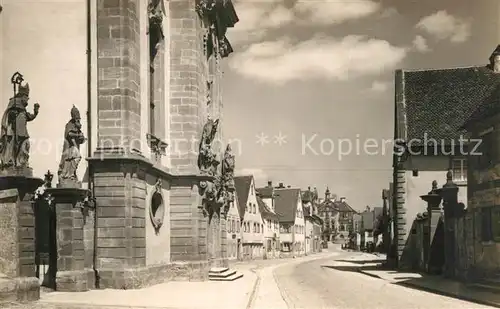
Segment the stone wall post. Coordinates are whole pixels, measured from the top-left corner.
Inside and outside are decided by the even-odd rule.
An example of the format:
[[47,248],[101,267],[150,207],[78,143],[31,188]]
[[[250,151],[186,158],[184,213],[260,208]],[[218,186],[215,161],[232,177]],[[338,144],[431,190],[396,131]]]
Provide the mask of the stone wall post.
[[93,278],[93,271],[85,267],[84,226],[84,222],[86,214],[84,203],[85,198],[89,196],[89,191],[85,189],[75,188],[50,188],[45,191],[53,198],[52,205],[55,209],[56,215],[56,250],[57,254],[56,273],[56,291],[69,291],[73,292],[86,291],[94,287],[93,282],[89,282],[89,278]]
[[426,195],[422,195],[421,197],[427,204],[427,211],[428,217],[425,228],[427,232],[425,234],[424,244],[426,253],[425,260],[425,268],[427,272],[432,273],[437,271],[430,263],[431,250],[432,244],[441,215],[440,203],[442,198],[437,192],[437,182],[434,180],[432,183],[432,188],[430,192]]
[[445,259],[444,274],[446,277],[453,278],[456,276],[456,266],[457,262],[456,249],[456,243],[455,222],[458,212],[458,187],[452,180],[452,172],[451,170],[447,172],[447,183],[440,189],[437,190],[443,200],[444,216],[444,239]]
[[12,176],[0,176],[0,236],[0,271],[5,277],[0,282],[0,304],[4,301],[31,301],[39,299],[40,291],[40,285],[36,277],[35,252],[35,220],[32,199],[37,188],[42,185],[43,180],[29,176],[20,175]]

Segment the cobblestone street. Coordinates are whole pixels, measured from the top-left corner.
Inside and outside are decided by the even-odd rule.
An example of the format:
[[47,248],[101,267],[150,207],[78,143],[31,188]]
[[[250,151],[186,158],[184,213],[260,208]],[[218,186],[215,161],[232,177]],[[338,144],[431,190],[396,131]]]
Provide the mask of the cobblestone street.
[[[369,308],[427,308],[452,308],[456,309],[463,308],[494,308],[435,294],[404,287],[393,284],[383,280],[364,275],[355,271],[335,270],[335,260],[344,260],[353,259],[362,254],[346,252],[333,258],[313,260],[298,264],[279,267],[274,270],[278,285],[287,304],[287,308],[336,308],[340,309]],[[264,309],[265,306],[255,308]]]

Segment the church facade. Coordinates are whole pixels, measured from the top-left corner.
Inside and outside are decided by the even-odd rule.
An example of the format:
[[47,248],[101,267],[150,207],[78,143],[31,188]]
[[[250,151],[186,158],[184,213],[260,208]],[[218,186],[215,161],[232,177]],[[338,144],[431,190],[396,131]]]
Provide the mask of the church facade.
[[[59,76],[64,84],[64,76],[79,82],[78,94],[65,95],[64,99],[54,97],[43,87],[57,87],[58,79],[43,78],[43,62],[38,68],[26,67],[16,58],[15,47],[19,43],[12,34],[3,36],[2,45],[12,47],[2,54],[2,64],[17,63],[10,75],[18,70],[30,84],[33,103],[37,101],[37,92],[45,95],[46,102],[40,101],[38,118],[28,125],[32,139],[31,158],[34,177],[42,178],[48,168],[56,173],[61,153],[56,153],[56,160],[37,152],[36,145],[45,132],[57,132],[51,140],[56,143],[66,134],[64,124],[76,113],[72,106],[76,105],[82,113],[82,129],[86,138],[80,148],[82,159],[78,167],[78,189],[89,193],[80,204],[81,210],[68,209],[64,214],[58,212],[59,205],[64,204],[61,180],[49,190],[59,225],[62,215],[73,214],[69,224],[72,245],[57,248],[69,260],[82,262],[61,262],[61,253],[56,258],[59,275],[54,274],[58,290],[83,290],[95,288],[137,288],[168,280],[208,280],[210,267],[227,267],[225,215],[232,200],[234,187],[232,183],[234,160],[230,147],[223,143],[222,127],[221,62],[233,51],[225,33],[239,21],[231,1],[201,0],[83,0],[72,8],[76,12],[86,7],[87,14],[78,15],[80,25],[86,25],[86,33],[76,31],[77,37],[66,37],[60,48],[74,43],[84,48],[77,64],[67,62],[65,74]],[[3,7],[0,17],[2,27],[23,14],[21,5],[7,2]],[[2,93],[7,93],[10,76],[2,75]],[[60,27],[60,33],[54,32],[48,42],[52,42],[69,30]],[[35,58],[40,51],[30,47],[28,37],[23,48],[32,52]],[[65,3],[42,4],[62,7],[61,12],[71,9]],[[36,79],[45,83],[34,87]]]

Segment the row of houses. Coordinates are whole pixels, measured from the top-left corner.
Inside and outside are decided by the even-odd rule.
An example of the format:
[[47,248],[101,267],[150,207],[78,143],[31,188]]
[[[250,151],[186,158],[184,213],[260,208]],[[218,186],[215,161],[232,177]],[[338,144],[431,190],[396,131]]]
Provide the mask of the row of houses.
[[275,187],[270,181],[266,187],[257,188],[253,175],[235,176],[235,200],[231,203],[227,218],[227,255],[229,260],[266,259],[277,258],[287,256],[301,256],[321,251],[321,237],[323,221],[318,215],[317,203],[313,193],[310,189],[304,191],[299,188],[286,187],[281,183]]

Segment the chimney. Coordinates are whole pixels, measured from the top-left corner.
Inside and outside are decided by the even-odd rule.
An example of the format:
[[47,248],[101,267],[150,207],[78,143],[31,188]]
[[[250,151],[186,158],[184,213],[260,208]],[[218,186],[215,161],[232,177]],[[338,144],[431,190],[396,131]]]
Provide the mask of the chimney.
[[344,203],[346,199],[346,197],[341,197],[340,200],[341,203]]
[[278,188],[284,188],[284,186],[285,188],[284,183],[280,182],[278,186]]
[[268,187],[272,188],[272,181],[268,181]]
[[287,188],[291,188],[291,185],[288,185]]
[[500,73],[500,45],[498,45],[491,55],[489,59],[490,61],[490,66],[494,73]]
[[325,193],[325,200],[330,200],[330,191],[328,187],[327,186]]

